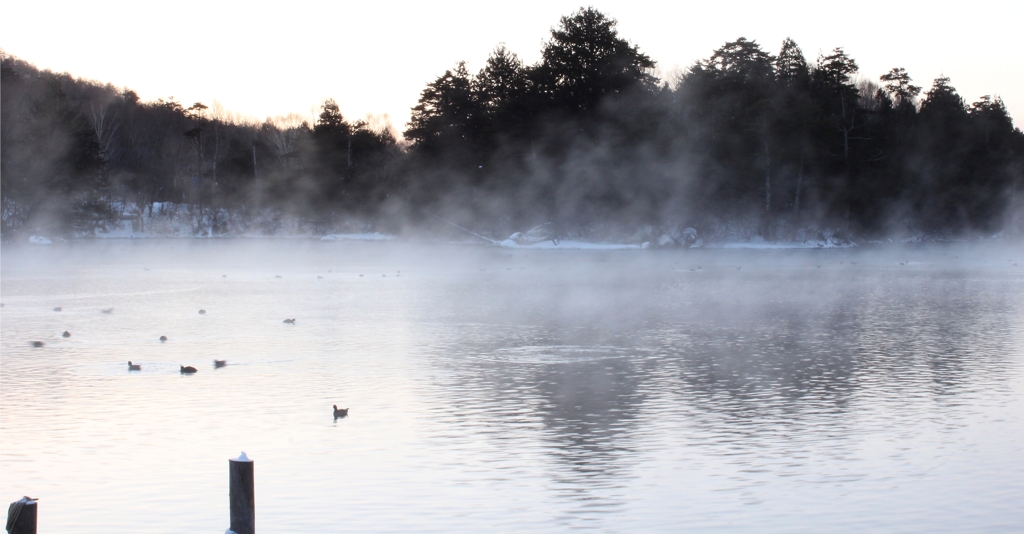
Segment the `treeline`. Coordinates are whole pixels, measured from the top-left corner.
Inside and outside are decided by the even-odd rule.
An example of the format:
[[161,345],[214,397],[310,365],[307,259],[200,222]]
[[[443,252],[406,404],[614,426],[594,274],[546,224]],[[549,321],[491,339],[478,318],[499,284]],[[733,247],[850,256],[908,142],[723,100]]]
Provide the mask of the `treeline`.
[[467,191],[476,200],[453,200],[481,215],[494,212],[525,218],[541,216],[570,225],[592,226],[609,220],[662,226],[680,223],[710,231],[744,226],[768,238],[785,238],[802,225],[825,224],[859,235],[880,235],[892,232],[961,233],[971,231],[992,232],[1004,226],[1011,211],[1020,209],[1018,191],[1024,184],[1024,135],[1014,128],[1002,100],[985,96],[968,107],[946,78],[937,79],[923,95],[903,68],[894,68],[877,82],[857,79],[858,65],[840,47],[810,63],[794,41],[786,39],[777,55],[744,38],[726,44],[667,84],[650,75],[655,62],[617,34],[615,21],[593,9],[583,9],[562,19],[543,48],[541,62],[528,66],[501,45],[494,50],[483,69],[473,76],[461,62],[424,89],[405,136],[412,142],[411,156],[437,172],[419,183],[425,197]]
[[903,68],[894,68],[876,81],[859,78],[856,61],[839,48],[810,62],[789,38],[776,55],[743,38],[729,42],[670,81],[653,77],[654,61],[617,33],[615,20],[590,7],[562,18],[543,47],[540,62],[529,66],[500,44],[475,75],[461,61],[426,86],[399,143],[388,127],[346,121],[329,99],[312,125],[295,117],[248,124],[197,104],[186,108],[173,100],[142,103],[133,93],[37,70],[15,59],[3,57],[3,232],[44,219],[62,221],[68,229],[100,224],[130,206],[142,209],[153,202],[174,202],[225,225],[294,215],[326,230],[347,218],[382,225],[429,221],[435,213],[499,237],[551,220],[566,233],[596,237],[647,227],[693,226],[704,235],[731,233],[789,240],[805,228],[826,226],[854,236],[869,237],[898,233],[949,235],[1023,228],[1024,134],[1014,126],[1001,99],[985,96],[969,106],[944,77],[923,92]]
[[397,189],[398,165],[405,156],[387,122],[345,121],[333,99],[326,101],[313,125],[296,114],[256,123],[197,102],[187,107],[173,99],[144,102],[132,91],[37,69],[32,65],[7,55],[2,58],[2,131],[0,137],[3,235],[41,230],[60,234],[91,234],[120,220],[136,218],[155,203],[170,203],[180,210],[178,217],[192,222],[195,232],[229,233],[243,228],[272,234],[286,217],[295,217],[318,229],[330,229],[340,219],[372,218],[390,192]]

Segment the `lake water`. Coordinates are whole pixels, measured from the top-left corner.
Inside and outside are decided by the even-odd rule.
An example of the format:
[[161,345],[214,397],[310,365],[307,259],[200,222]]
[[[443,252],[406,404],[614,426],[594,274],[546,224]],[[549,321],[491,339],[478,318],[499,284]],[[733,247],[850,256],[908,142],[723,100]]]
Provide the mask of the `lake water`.
[[[228,526],[228,459],[244,450],[255,462],[257,525],[259,532],[679,532],[1021,532],[1024,528],[1024,249],[1003,243],[866,250],[756,251],[538,251],[396,243],[327,243],[299,240],[135,240],[2,249],[2,359],[0,363],[0,495],[10,502],[26,494],[39,499],[40,532],[109,533],[223,532]],[[333,405],[350,408],[349,418],[333,419]],[[180,375],[180,364],[198,367],[196,375]],[[143,368],[128,372],[128,359]]]

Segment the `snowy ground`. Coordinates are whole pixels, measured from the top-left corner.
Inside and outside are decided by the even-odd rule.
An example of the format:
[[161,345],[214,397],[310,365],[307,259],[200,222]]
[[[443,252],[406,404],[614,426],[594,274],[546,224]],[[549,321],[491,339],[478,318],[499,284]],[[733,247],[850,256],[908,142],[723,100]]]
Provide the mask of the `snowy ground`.
[[510,239],[506,239],[498,244],[504,248],[531,249],[575,249],[598,250],[611,250],[636,249],[647,248],[642,245],[632,244],[602,243],[598,243],[570,240],[561,240],[557,245],[551,241],[545,241],[527,245],[521,245]]
[[[191,226],[186,223],[176,223],[172,220],[156,221],[146,226],[154,231],[134,231],[132,225],[132,221],[122,221],[106,231],[83,237],[106,239],[189,238],[224,238],[239,237],[243,238],[300,239],[314,239],[319,237],[311,232],[294,228],[280,234],[268,235],[257,233],[248,233],[212,235],[208,232],[202,232],[197,236]],[[651,243],[617,243],[593,242],[578,240],[560,240],[557,244],[550,240],[529,244],[518,244],[510,238],[503,241],[492,240],[491,244],[505,248],[539,250],[637,250],[658,247],[652,247]],[[784,249],[846,248],[857,245],[830,240],[810,240],[802,242],[772,242],[756,239],[747,241],[729,241],[713,243],[698,242],[694,248],[737,249],[759,249],[763,250]],[[378,232],[356,232],[354,233],[337,233],[319,236],[320,241],[387,241],[399,239],[397,235],[385,234]],[[29,244],[44,245],[53,244],[46,236],[30,236]],[[472,241],[483,245],[487,244],[482,241]]]
[[374,232],[372,233],[362,233],[334,234],[326,235],[320,238],[321,241],[357,240],[362,241],[378,241],[391,240],[396,238],[396,236],[387,234],[382,234],[378,232]]
[[[344,222],[324,236],[324,230],[314,231],[313,226],[298,219],[269,211],[258,215],[245,224],[238,223],[225,212],[194,212],[183,206],[170,203],[156,203],[142,211],[135,220],[121,220],[106,228],[78,236],[82,238],[123,239],[168,238],[228,238],[317,239],[324,241],[390,241],[401,237],[372,231],[368,225],[353,221]],[[782,249],[847,248],[857,246],[849,241],[833,239],[829,233],[804,241],[767,242],[759,237],[748,238],[739,236],[734,232],[728,236],[720,235],[707,242],[698,238],[695,230],[687,228],[686,232],[693,233],[688,239],[670,238],[668,234],[660,235],[649,226],[645,235],[638,234],[622,242],[596,242],[577,239],[564,239],[557,243],[547,240],[527,244],[515,234],[504,240],[491,239],[447,221],[446,222],[480,239],[472,243],[517,249],[572,250],[635,250],[651,248],[676,248],[681,241],[691,248],[744,249]],[[51,244],[53,236],[37,235],[30,238],[29,243],[39,245]]]
[[704,245],[704,248],[737,249],[805,249],[828,248],[848,248],[856,246],[855,244],[837,243],[831,240],[826,240],[822,241],[816,240],[801,242],[771,242],[760,240],[762,241],[734,242],[713,243]]

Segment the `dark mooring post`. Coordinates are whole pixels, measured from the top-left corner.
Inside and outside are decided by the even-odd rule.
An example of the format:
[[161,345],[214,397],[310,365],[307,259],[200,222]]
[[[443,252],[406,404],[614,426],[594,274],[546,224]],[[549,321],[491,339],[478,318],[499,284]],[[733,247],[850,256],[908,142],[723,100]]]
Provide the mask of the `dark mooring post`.
[[254,464],[243,451],[238,458],[229,460],[230,492],[230,532],[237,534],[255,534],[254,481]]
[[9,534],[37,534],[37,505],[36,500],[26,496],[10,505],[9,508],[6,529]]

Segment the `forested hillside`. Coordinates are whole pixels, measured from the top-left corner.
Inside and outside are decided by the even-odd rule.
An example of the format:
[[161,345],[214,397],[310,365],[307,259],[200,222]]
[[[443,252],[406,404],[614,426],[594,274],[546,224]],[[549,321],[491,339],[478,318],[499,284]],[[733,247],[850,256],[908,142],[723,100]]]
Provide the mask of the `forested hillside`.
[[39,70],[13,57],[2,58],[2,179],[4,236],[46,226],[55,232],[83,234],[162,202],[172,203],[195,220],[197,232],[230,233],[246,227],[273,234],[282,218],[293,217],[319,233],[356,222],[391,230],[432,220],[435,213],[498,237],[550,220],[566,234],[595,238],[629,234],[643,228],[694,227],[702,234],[791,239],[808,229],[827,228],[853,239],[912,234],[942,237],[1024,230],[1024,138],[999,98],[986,96],[968,105],[946,77],[923,89],[899,66],[876,80],[860,77],[856,61],[839,47],[810,61],[790,38],[775,53],[744,37],[725,44],[672,80],[654,78],[655,61],[617,33],[615,20],[589,7],[562,18],[551,32],[537,64],[528,65],[500,44],[475,75],[460,61],[425,87],[400,142],[386,125],[347,120],[332,99],[323,103],[320,116],[311,124],[295,117],[250,123],[197,103],[187,106],[171,99],[142,103],[133,92]]

